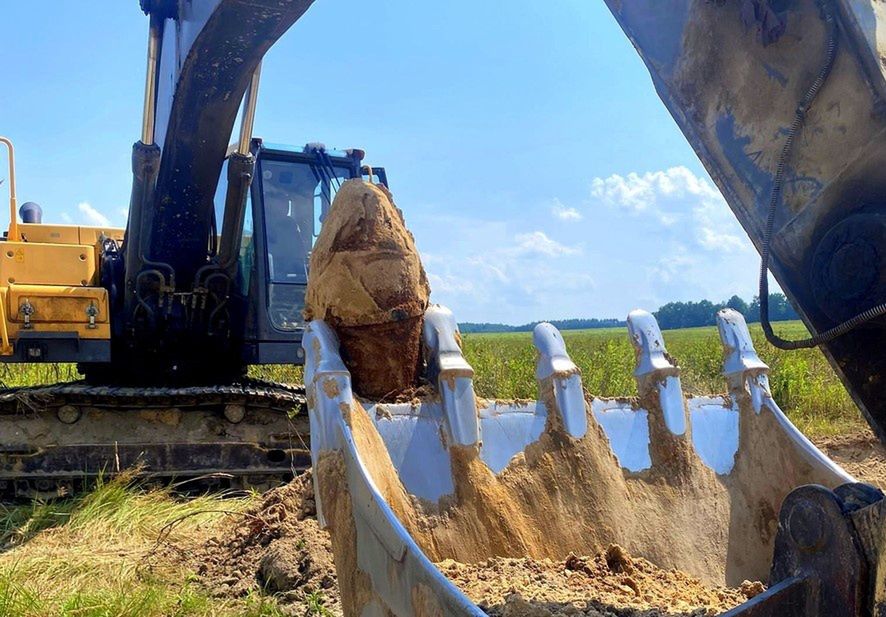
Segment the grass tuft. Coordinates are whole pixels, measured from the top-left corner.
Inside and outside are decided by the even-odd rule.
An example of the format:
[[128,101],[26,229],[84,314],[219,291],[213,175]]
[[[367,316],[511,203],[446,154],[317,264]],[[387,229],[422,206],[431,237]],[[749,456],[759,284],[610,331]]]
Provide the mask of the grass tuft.
[[256,497],[223,499],[219,496],[204,496],[186,500],[176,498],[166,489],[146,488],[135,483],[130,475],[125,474],[97,486],[93,491],[63,501],[8,507],[0,510],[0,615],[20,615],[24,617],[81,617],[128,616],[137,617],[225,615],[275,617],[280,614],[275,599],[257,594],[238,600],[224,600],[211,597],[194,583],[194,576],[183,559],[153,559],[155,552],[165,547],[157,542],[162,530],[178,546],[197,546],[216,530],[216,526],[226,515],[220,511],[238,512],[246,509]]

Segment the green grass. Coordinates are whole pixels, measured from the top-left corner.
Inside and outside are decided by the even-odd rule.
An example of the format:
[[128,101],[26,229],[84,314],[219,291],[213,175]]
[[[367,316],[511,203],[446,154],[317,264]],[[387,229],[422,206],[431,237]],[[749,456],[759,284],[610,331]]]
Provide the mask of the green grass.
[[[770,382],[774,398],[795,424],[810,436],[824,436],[856,431],[864,425],[859,412],[821,352],[816,349],[785,352],[777,349],[766,341],[758,323],[750,327],[758,353],[771,369]],[[535,354],[531,342],[531,332],[463,334],[465,356],[475,370],[475,389],[480,397],[506,399],[528,399],[537,397],[534,373]],[[633,377],[634,353],[624,328],[603,329],[562,331],[569,353],[582,371],[584,386],[589,393],[602,397],[633,396],[637,392]],[[721,374],[722,349],[715,326],[664,332],[666,345],[680,366],[684,391],[689,394],[711,394],[725,392],[726,386]],[[74,365],[31,365],[0,365],[0,384],[14,386],[56,382],[78,378]],[[252,377],[291,383],[302,383],[303,368],[295,366],[272,365],[250,367]],[[801,321],[776,323],[775,330],[787,338],[800,338],[809,335]]]
[[226,600],[210,597],[195,581],[195,577],[182,560],[171,559],[157,540],[162,531],[175,546],[196,548],[226,515],[218,510],[240,511],[249,506],[254,497],[221,500],[221,496],[207,496],[185,500],[176,499],[167,491],[130,485],[127,477],[118,477],[88,493],[62,501],[0,508],[0,614],[27,617],[94,617],[226,616],[275,617],[282,614],[274,599],[257,593],[241,599]]
[[[864,425],[859,412],[821,352],[817,350],[781,351],[767,343],[758,324],[750,327],[758,354],[771,367],[770,382],[774,399],[801,430],[812,436],[833,435],[857,430]],[[535,353],[531,343],[531,333],[513,333],[491,334],[463,334],[465,356],[475,370],[475,390],[481,397],[527,399],[536,397],[534,371]],[[584,386],[589,393],[603,397],[636,396],[636,384],[633,378],[634,353],[624,328],[568,331],[562,333],[570,355],[582,372]],[[681,368],[681,380],[686,394],[714,394],[726,391],[726,383],[721,374],[723,354],[716,327],[704,327],[663,332],[666,346]],[[789,338],[799,338],[809,335],[801,322],[784,322],[775,325],[776,332]]]

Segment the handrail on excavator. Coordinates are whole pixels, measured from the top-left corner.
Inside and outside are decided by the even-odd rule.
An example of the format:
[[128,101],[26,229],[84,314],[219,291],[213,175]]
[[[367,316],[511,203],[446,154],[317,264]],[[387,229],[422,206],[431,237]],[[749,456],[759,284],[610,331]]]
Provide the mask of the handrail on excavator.
[[10,205],[10,223],[8,231],[8,239],[15,240],[19,238],[17,215],[16,189],[15,176],[14,148],[12,142],[7,137],[0,136],[0,142],[6,146],[8,153],[9,177]]

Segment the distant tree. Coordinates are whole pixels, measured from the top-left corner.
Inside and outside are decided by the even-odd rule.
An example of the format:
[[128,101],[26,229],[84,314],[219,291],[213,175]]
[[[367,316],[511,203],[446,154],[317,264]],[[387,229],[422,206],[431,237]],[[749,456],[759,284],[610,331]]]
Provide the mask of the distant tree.
[[[626,321],[611,318],[607,319],[591,318],[585,319],[552,320],[550,323],[561,330],[592,329],[618,327],[625,327]],[[459,324],[459,330],[463,333],[506,332],[531,332],[539,322],[533,322],[516,326],[497,323],[480,323],[466,322]]]
[[659,324],[662,329],[674,329],[703,326],[714,325],[717,311],[724,307],[724,303],[715,304],[708,300],[702,300],[698,302],[674,302],[668,303],[659,308],[654,314]]
[[733,295],[725,304],[725,307],[732,309],[746,316],[749,310],[749,306],[747,302],[737,295]]
[[[744,315],[747,322],[760,322],[760,309],[759,298],[755,296],[749,304],[736,294],[724,302],[714,303],[708,300],[681,302],[668,302],[653,313],[662,329],[675,329],[714,325],[716,321],[716,313],[726,307],[731,308]],[[623,327],[626,322],[616,319],[585,318],[576,319],[552,320],[551,323],[560,330],[566,330]],[[463,333],[488,332],[522,332],[531,331],[539,322],[533,322],[517,326],[494,323],[463,323],[458,326]],[[769,295],[769,309],[771,321],[795,320],[800,318],[785,296],[780,293],[774,293]]]
[[[769,315],[770,321],[776,321],[795,320],[800,318],[783,293],[771,293],[769,296]],[[760,306],[759,297],[755,296],[750,305],[745,319],[749,322],[760,322]]]

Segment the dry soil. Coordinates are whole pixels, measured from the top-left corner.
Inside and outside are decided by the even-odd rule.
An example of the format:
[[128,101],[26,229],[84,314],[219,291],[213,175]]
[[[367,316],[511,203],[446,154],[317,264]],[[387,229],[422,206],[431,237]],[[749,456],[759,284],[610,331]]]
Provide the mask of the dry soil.
[[[645,559],[630,556],[616,545],[592,557],[570,555],[564,560],[497,557],[470,565],[444,559],[438,567],[492,617],[697,617],[715,615],[762,591],[760,583],[748,583],[736,588],[712,587],[681,571],[659,568]],[[287,486],[268,492],[259,504],[243,516],[226,519],[212,539],[188,554],[203,585],[219,596],[236,597],[262,589],[276,593],[284,612],[293,615],[308,615],[319,606],[326,608],[326,615],[343,616],[329,536],[316,522],[313,489],[310,474],[304,474]],[[886,452],[869,431],[857,434],[816,440],[817,445],[860,480],[886,487]]]

